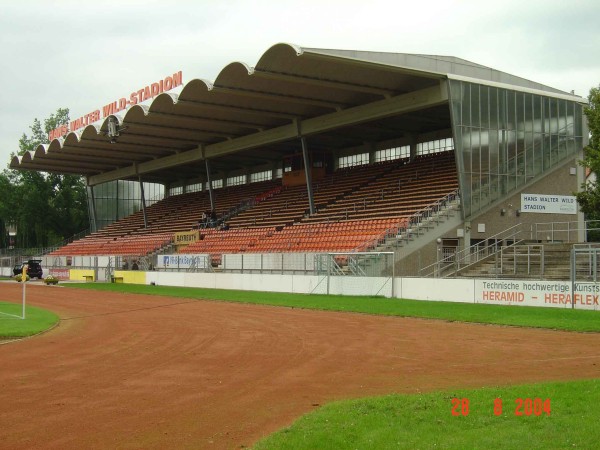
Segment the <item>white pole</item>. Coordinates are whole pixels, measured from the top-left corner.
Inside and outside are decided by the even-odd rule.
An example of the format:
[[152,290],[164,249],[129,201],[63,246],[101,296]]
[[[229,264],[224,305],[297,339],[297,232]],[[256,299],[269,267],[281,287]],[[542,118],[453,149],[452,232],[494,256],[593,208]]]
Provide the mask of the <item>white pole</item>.
[[23,287],[22,294],[22,319],[24,320],[26,317],[25,308],[26,310],[26,284],[27,280],[28,265],[24,265],[23,267],[22,276],[22,283]]
[[24,320],[26,317],[25,309],[26,307],[26,278],[22,279],[23,288],[22,291],[22,319]]

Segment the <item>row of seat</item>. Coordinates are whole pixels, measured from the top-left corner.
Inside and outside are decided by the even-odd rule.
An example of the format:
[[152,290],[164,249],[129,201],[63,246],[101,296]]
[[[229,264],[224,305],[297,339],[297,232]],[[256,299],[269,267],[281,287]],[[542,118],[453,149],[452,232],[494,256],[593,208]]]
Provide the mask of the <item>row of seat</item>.
[[[307,216],[308,203],[306,186],[281,186],[281,180],[269,181],[214,190],[218,206],[223,214],[240,207],[244,201],[250,207],[238,211],[227,222],[230,229],[200,228],[200,241],[180,250],[184,252],[205,253],[300,251],[346,251],[369,248],[383,235],[405,225],[409,217],[457,188],[456,171],[453,152],[420,157],[412,161],[405,159],[337,171],[314,183],[315,203],[319,209],[315,215]],[[170,197],[147,208],[146,215],[148,227],[144,226],[143,212],[139,211],[85,238],[70,244],[52,253],[59,255],[95,254],[143,254],[156,251],[172,242],[175,232],[198,229],[201,214],[211,207],[208,192],[195,192]]]

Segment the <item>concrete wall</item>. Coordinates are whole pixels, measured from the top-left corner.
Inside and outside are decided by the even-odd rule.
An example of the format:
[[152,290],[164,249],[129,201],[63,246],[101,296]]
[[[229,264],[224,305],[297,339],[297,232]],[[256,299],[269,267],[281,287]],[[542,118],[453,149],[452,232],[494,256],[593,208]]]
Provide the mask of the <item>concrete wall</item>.
[[122,283],[135,284],[147,284],[146,279],[147,279],[146,272],[138,271],[115,271],[113,277],[114,275],[115,280],[122,279]]
[[[517,216],[517,210],[521,210],[521,193],[538,194],[572,195],[579,190],[580,178],[578,171],[584,170],[577,163],[577,159],[573,158],[550,173],[542,179],[523,188],[493,206],[482,214],[472,217],[470,225],[470,238],[475,239],[484,239],[518,224],[532,224],[544,222],[566,222],[577,221],[582,215],[531,213],[533,212],[522,212]],[[477,232],[479,224],[485,224],[485,232]],[[556,236],[554,240],[565,240],[564,237]],[[506,211],[504,215],[500,215],[502,208]],[[574,167],[576,174],[571,174]]]
[[[394,278],[394,297],[427,301],[439,301],[521,306],[568,308],[592,310],[600,310],[600,283],[579,283],[574,294],[570,282],[564,281],[473,279],[454,279],[410,278]],[[159,285],[224,289],[295,293],[325,293],[325,277],[300,275],[262,274],[237,274],[154,272],[146,272],[146,283]],[[373,295],[368,286],[380,288],[387,279],[341,276],[330,278],[329,287],[330,294],[359,295]],[[391,289],[386,286],[384,295],[389,296]]]
[[91,277],[91,281],[95,281],[95,271],[92,269],[71,269],[70,272],[70,279],[74,281],[87,281],[87,277]]

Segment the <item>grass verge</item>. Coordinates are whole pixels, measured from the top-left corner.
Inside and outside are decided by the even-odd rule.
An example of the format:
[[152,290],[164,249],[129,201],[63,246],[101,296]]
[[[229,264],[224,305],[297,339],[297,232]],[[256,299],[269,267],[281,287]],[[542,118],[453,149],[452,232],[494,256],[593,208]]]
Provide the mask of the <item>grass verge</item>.
[[158,295],[173,297],[196,299],[207,299],[333,311],[355,312],[396,316],[425,318],[491,324],[531,327],[584,332],[600,332],[599,312],[556,308],[549,308],[424,301],[375,297],[353,296],[315,295],[197,288],[109,283],[87,283],[85,284],[64,284],[71,288],[99,290],[103,291]]
[[[22,311],[22,305],[20,304],[5,302],[0,302],[0,313],[5,313],[0,315],[0,339],[10,339],[34,335],[50,328],[56,324],[59,320],[58,316],[50,311],[35,307],[30,306],[26,306],[26,319],[20,319]],[[12,316],[6,315],[11,314]]]
[[[301,449],[477,449],[501,448],[506,449],[550,449],[597,448],[600,431],[600,379],[561,383],[551,383],[471,390],[462,390],[410,395],[393,395],[382,397],[335,402],[322,407],[302,417],[289,427],[263,439],[255,445],[254,450]],[[536,417],[536,408],[527,408],[527,399],[549,399],[550,415],[543,411]],[[457,416],[452,416],[453,398],[468,399],[468,415],[462,416],[462,400]],[[494,414],[494,403],[497,398],[502,399],[502,411],[499,416]],[[523,399],[520,416],[516,415],[517,407],[515,400]]]

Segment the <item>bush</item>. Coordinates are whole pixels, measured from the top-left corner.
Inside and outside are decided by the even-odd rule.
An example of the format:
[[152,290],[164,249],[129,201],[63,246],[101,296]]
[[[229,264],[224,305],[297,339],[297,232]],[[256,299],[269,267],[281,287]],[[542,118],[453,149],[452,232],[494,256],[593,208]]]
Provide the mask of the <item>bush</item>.
[[50,275],[49,275],[43,279],[46,285],[50,285],[50,284],[54,285],[58,284],[59,281],[57,277]]
[[[20,282],[22,281],[22,274],[17,274],[19,275],[14,276],[15,281]],[[30,280],[30,276],[28,275],[26,275],[26,281],[28,281]]]

